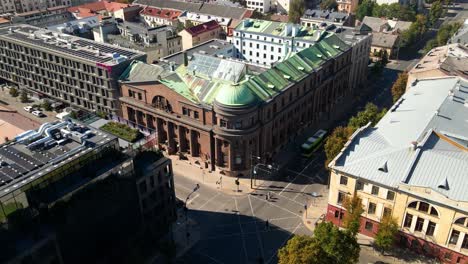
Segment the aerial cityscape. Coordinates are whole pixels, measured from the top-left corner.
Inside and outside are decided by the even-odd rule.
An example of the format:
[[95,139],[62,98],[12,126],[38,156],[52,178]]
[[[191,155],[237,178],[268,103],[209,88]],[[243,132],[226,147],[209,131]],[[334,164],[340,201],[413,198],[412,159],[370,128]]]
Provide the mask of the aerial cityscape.
[[0,263],[13,264],[180,264],[336,264],[433,263],[468,264],[468,2],[459,0],[0,0]]

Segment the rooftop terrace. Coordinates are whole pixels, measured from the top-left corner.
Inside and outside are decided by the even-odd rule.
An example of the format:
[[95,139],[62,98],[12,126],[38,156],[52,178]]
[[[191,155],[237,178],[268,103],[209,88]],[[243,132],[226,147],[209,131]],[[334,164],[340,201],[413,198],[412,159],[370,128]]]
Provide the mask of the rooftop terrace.
[[113,136],[96,131],[70,121],[63,121],[52,123],[45,123],[37,130],[30,130],[18,135],[13,142],[0,146],[0,196],[10,192],[63,166],[75,158],[85,155],[101,147],[109,144],[117,139]]
[[27,25],[19,25],[0,28],[0,39],[9,40],[35,46],[39,49],[47,49],[55,53],[61,53],[68,57],[72,57],[87,61],[109,65],[115,65],[127,60],[136,58],[144,55],[144,53],[134,50],[122,48],[107,44],[105,44],[82,38],[56,32]]

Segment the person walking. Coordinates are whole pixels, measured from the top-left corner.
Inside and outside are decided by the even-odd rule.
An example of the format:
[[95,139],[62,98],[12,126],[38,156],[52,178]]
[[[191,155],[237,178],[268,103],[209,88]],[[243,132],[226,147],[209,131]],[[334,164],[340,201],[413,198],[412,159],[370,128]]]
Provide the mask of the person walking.
[[265,226],[266,230],[270,230],[269,220],[267,219],[265,223]]

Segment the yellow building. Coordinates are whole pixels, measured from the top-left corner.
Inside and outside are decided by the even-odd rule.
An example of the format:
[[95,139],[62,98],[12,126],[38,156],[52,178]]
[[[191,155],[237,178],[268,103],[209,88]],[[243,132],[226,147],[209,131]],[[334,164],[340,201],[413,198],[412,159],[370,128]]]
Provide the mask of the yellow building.
[[182,38],[182,45],[183,51],[204,42],[208,41],[212,39],[217,39],[221,37],[221,33],[223,32],[221,27],[215,20],[211,20],[211,21],[201,24],[182,30],[179,34]]
[[389,214],[397,219],[400,229],[398,244],[407,246],[418,252],[433,256],[447,263],[468,263],[468,121],[468,81],[459,78],[448,77],[419,81],[394,105],[375,127],[365,126],[355,132],[340,153],[329,165],[331,172],[327,220],[339,226],[346,211],[342,206],[343,199],[356,193],[362,200],[364,211],[361,220],[360,233],[370,236],[375,236],[380,221],[384,215]]

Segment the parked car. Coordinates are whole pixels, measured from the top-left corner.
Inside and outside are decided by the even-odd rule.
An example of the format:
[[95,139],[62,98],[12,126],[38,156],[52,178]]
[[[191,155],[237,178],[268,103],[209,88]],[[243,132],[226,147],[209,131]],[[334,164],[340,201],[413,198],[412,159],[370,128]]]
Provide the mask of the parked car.
[[45,117],[46,115],[40,111],[33,111],[32,114],[38,117]]
[[26,111],[31,113],[31,112],[35,111],[34,107],[32,106],[25,106],[23,109]]

